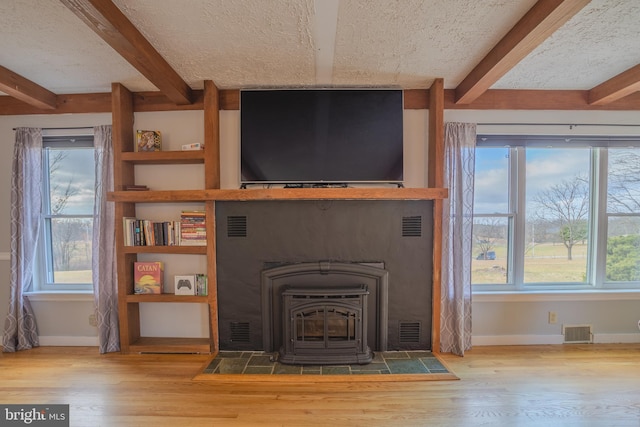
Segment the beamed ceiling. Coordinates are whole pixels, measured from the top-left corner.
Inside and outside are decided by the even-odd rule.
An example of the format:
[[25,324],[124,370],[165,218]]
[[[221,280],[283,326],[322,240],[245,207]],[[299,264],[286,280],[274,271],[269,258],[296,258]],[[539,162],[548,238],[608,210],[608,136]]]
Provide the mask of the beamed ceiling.
[[237,108],[237,91],[242,88],[323,87],[392,87],[406,89],[406,108],[428,108],[428,96],[424,96],[435,81],[445,86],[444,108],[511,109],[595,109],[640,110],[640,0],[187,0],[0,0],[0,114],[29,114],[109,111],[111,84],[117,81],[135,94],[135,107],[138,111],[174,108],[201,109],[203,81],[212,80],[221,91],[221,109]]

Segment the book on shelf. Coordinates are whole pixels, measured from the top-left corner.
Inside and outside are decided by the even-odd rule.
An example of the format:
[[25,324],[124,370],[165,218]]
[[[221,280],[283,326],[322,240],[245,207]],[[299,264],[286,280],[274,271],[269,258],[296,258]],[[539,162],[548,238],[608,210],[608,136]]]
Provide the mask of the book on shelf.
[[125,191],[145,191],[149,190],[148,186],[144,185],[138,185],[132,184],[130,185],[125,185],[124,188]]
[[200,143],[191,143],[189,144],[184,144],[181,149],[184,151],[188,151],[199,150],[204,149],[204,144]]
[[206,246],[207,239],[206,232],[206,216],[204,211],[182,211],[180,221],[180,245],[187,246]]
[[149,262],[134,262],[134,294],[161,294],[163,289],[164,277],[164,264],[160,261],[153,261]]
[[179,237],[179,231],[180,227],[178,221],[156,221],[139,219],[132,217],[123,217],[124,246],[171,246],[176,245]]
[[135,151],[140,152],[161,151],[162,141],[161,132],[156,130],[136,130],[136,138]]

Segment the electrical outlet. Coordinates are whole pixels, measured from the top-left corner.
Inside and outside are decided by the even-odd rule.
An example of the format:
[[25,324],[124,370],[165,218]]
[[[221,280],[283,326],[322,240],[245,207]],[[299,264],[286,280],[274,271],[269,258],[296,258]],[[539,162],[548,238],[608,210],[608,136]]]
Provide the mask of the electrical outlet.
[[94,326],[94,327],[97,326],[97,318],[95,314],[90,314],[89,317],[89,325]]
[[557,313],[552,311],[551,310],[548,314],[548,323],[551,324],[556,324],[557,322]]

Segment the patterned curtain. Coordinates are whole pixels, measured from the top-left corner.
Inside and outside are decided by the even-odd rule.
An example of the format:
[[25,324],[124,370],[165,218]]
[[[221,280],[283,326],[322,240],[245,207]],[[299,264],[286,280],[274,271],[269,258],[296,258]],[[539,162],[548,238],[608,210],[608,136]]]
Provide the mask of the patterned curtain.
[[107,203],[106,196],[108,191],[113,191],[113,162],[112,129],[110,125],[94,127],[94,140],[96,169],[95,190],[95,199],[93,221],[92,259],[92,273],[94,288],[94,296],[98,329],[100,353],[120,351],[119,336],[116,265],[115,258],[115,229],[114,224],[115,212],[113,203]]
[[445,151],[444,186],[449,189],[449,198],[443,201],[442,250],[441,335],[440,350],[463,356],[465,350],[471,349],[471,315],[472,309],[471,276],[474,174],[476,131],[476,125],[467,123],[445,123]]
[[35,128],[17,128],[12,169],[12,181],[10,222],[11,234],[10,249],[11,253],[9,310],[5,322],[3,337],[3,351],[8,352],[30,349],[39,345],[35,316],[27,298],[23,294],[33,287],[33,269],[40,229],[43,172],[42,165],[42,130]]

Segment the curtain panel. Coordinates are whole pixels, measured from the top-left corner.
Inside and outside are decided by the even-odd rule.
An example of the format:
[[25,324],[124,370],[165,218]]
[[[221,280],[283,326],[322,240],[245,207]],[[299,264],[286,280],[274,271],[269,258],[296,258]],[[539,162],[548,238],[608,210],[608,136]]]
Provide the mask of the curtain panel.
[[112,129],[111,125],[94,127],[94,141],[96,170],[95,175],[95,197],[93,221],[92,260],[92,273],[94,289],[94,297],[99,339],[99,353],[115,352],[120,350],[119,335],[117,281],[115,254],[115,211],[114,204],[106,202],[107,192],[113,191],[113,162]]
[[444,186],[449,189],[449,198],[444,200],[443,207],[442,243],[441,334],[440,351],[449,352],[462,356],[465,350],[471,349],[472,304],[471,277],[474,174],[475,160],[476,125],[468,123],[445,123],[445,142]]
[[34,264],[40,230],[40,218],[42,202],[42,181],[43,177],[42,158],[42,131],[38,128],[16,128],[12,172],[10,223],[11,236],[10,245],[11,262],[10,262],[9,307],[3,334],[3,351],[11,352],[39,347],[39,342],[35,317],[29,302],[24,293],[32,289]]

